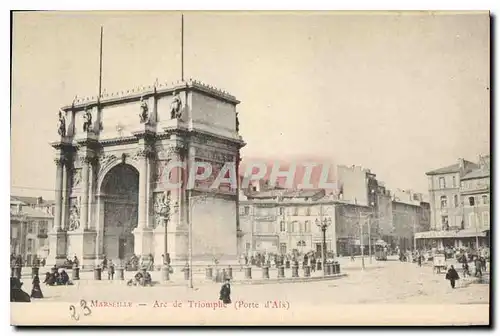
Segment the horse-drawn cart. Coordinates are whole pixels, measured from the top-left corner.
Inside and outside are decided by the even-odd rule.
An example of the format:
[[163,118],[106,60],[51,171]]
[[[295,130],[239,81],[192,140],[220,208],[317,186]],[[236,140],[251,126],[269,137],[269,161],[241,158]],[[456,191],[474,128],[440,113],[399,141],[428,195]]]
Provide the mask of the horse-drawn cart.
[[433,271],[439,274],[441,273],[441,270],[447,271],[446,259],[444,254],[435,254],[433,258]]

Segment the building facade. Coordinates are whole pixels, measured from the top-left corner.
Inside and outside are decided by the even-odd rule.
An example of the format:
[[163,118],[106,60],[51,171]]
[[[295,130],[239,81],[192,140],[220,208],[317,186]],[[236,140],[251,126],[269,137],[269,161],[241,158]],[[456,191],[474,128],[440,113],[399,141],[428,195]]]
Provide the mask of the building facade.
[[11,254],[21,255],[25,263],[31,264],[35,255],[39,258],[47,258],[49,252],[48,233],[53,225],[53,202],[44,200],[40,197],[36,198],[32,197],[25,197],[11,196],[10,203],[10,248]]
[[462,159],[455,164],[428,172],[430,202],[431,210],[431,230],[427,232],[421,232],[418,236],[424,246],[442,249],[449,247],[476,247],[477,243],[481,246],[489,245],[490,209],[490,178],[489,155],[479,157],[479,164]]
[[[158,261],[168,254],[173,263],[185,263],[188,257],[189,228],[191,228],[193,260],[235,259],[237,252],[238,220],[238,188],[222,183],[218,189],[209,191],[209,187],[226,162],[233,163],[237,170],[241,149],[244,143],[238,132],[236,105],[240,102],[230,94],[194,80],[167,84],[158,84],[123,92],[76,100],[72,104],[61,109],[59,119],[58,140],[51,144],[56,152],[56,187],[54,228],[50,235],[50,258],[52,263],[76,255],[81,261],[82,267],[92,267],[104,257],[115,260],[126,260],[135,255],[147,260],[151,255]],[[188,183],[188,170],[203,163],[209,163],[213,170],[207,178]],[[166,170],[170,163],[180,163],[170,170]]]

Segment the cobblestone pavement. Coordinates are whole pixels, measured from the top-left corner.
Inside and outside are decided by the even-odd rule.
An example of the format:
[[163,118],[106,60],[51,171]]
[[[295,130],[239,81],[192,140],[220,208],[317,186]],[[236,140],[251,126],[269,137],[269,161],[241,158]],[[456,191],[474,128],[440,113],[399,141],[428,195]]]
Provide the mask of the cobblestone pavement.
[[[298,304],[302,303],[323,304],[375,304],[379,303],[444,304],[489,304],[489,284],[479,284],[471,283],[472,278],[458,281],[457,288],[452,289],[444,274],[434,274],[432,268],[427,265],[419,268],[417,264],[404,263],[394,260],[382,262],[373,260],[371,264],[365,257],[366,270],[361,270],[361,261],[359,257],[353,262],[347,259],[341,259],[342,271],[348,273],[347,277],[329,281],[288,284],[232,285],[232,299],[253,302],[265,302],[269,300],[281,300]],[[195,289],[190,289],[185,286],[166,287],[162,286],[141,288],[137,287],[129,287],[122,283],[107,283],[87,281],[73,286],[48,287],[42,285],[42,290],[45,296],[44,301],[75,302],[81,299],[107,301],[127,301],[151,304],[156,300],[183,300],[218,300],[219,285],[213,283],[195,284]],[[28,286],[29,282],[25,278],[24,283]]]

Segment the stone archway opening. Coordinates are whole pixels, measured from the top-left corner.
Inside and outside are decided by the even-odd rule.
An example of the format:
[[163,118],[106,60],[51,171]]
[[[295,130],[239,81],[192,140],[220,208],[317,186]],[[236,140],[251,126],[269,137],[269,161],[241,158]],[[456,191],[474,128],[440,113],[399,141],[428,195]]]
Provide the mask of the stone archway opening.
[[103,248],[103,254],[107,259],[116,260],[129,260],[134,254],[134,239],[133,230],[138,226],[138,201],[139,179],[139,172],[132,166],[127,164],[121,163],[110,170],[106,175],[102,183],[100,193],[101,199],[104,203]]

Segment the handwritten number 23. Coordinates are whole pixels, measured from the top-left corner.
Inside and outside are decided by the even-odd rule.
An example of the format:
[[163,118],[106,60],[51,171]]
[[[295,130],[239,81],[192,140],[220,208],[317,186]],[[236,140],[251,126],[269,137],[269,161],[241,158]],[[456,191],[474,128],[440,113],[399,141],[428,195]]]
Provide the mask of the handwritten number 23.
[[[87,306],[87,302],[86,301],[82,299],[80,302],[80,306],[83,311],[83,315],[86,316],[90,315],[92,313],[91,309]],[[78,314],[75,306],[74,305],[70,305],[69,310],[70,310],[71,318],[77,321],[80,319],[80,315]]]

